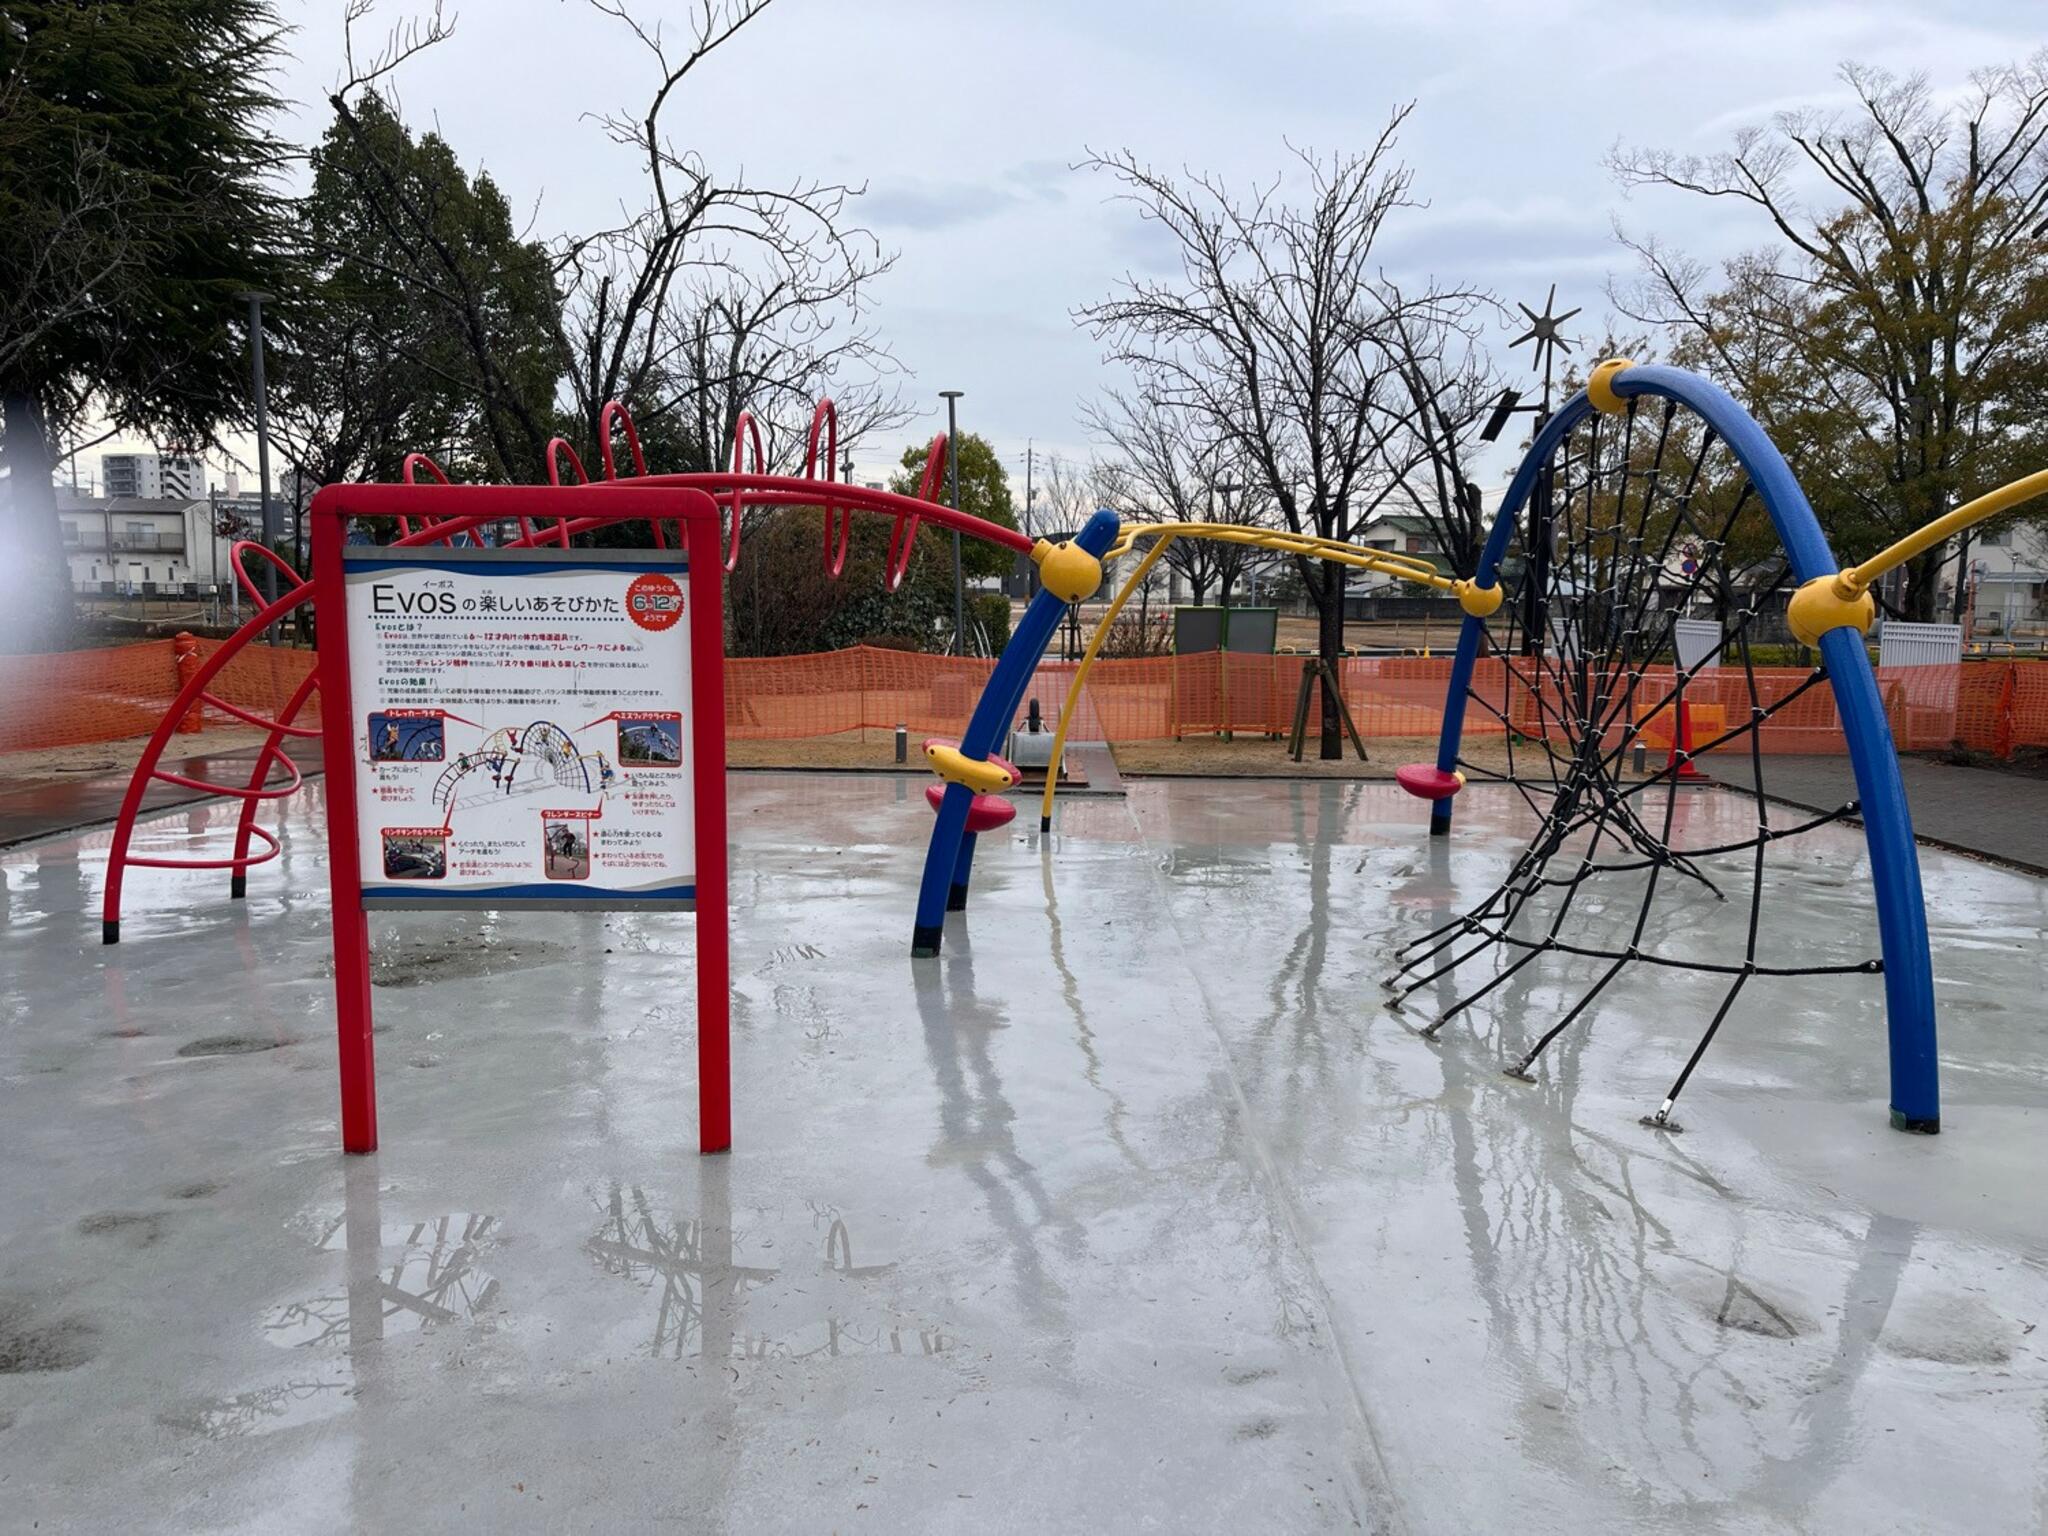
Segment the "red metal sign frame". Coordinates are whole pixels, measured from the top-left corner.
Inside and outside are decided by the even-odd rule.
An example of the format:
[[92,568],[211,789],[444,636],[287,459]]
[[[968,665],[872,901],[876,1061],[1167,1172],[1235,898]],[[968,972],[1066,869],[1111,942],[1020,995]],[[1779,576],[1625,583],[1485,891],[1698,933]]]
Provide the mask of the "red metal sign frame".
[[309,513],[322,701],[322,749],[326,772],[343,1150],[353,1154],[371,1153],[378,1145],[368,925],[363,909],[343,569],[346,530],[349,519],[433,520],[431,537],[437,545],[477,529],[549,518],[584,526],[612,523],[681,524],[688,565],[695,849],[700,1150],[719,1153],[731,1147],[729,988],[730,977],[724,722],[721,512],[709,493],[684,487],[612,483],[569,487],[402,485],[337,485],[317,492]]

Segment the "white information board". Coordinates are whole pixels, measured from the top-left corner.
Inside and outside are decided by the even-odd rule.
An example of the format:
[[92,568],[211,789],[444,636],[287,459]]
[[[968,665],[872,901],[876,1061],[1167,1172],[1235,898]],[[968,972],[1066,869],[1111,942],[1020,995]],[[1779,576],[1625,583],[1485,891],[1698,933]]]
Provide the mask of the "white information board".
[[344,551],[348,654],[363,895],[366,906],[680,906],[694,901],[689,627],[685,620],[688,563],[675,551],[400,549],[354,546]]

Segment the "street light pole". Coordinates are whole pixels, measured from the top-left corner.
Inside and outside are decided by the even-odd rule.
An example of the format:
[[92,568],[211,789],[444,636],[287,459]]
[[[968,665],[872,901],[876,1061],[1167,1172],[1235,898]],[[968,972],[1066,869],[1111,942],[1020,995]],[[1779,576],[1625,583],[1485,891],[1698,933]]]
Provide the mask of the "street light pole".
[[[1212,522],[1214,498],[1221,496],[1225,521],[1229,521],[1230,513],[1229,498],[1240,488],[1238,483],[1226,477],[1212,483]],[[1252,586],[1252,599],[1256,604],[1256,585],[1255,566],[1247,560],[1247,574]],[[1224,606],[1228,606],[1228,588],[1220,594]]]
[[[959,445],[957,439],[956,402],[965,392],[957,390],[940,391],[947,404],[948,421],[947,444],[948,499],[955,512],[960,510],[958,483]],[[952,533],[952,545],[955,609],[954,654],[965,657],[964,607],[964,584],[960,532],[956,526]]]
[[[266,389],[262,321],[262,305],[267,295],[255,290],[234,295],[248,302],[252,384],[258,457],[259,495],[263,541],[267,550],[274,551],[279,541],[270,495]],[[264,589],[267,603],[275,603],[278,596],[275,564],[266,559],[263,563]],[[273,622],[267,633],[267,642],[275,646],[278,638],[277,627]]]

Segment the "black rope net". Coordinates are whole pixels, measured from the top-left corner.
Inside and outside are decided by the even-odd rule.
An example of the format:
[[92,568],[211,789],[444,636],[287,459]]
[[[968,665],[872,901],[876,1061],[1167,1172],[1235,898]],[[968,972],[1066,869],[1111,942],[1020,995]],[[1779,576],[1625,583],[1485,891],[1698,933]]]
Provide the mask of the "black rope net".
[[[1426,985],[1455,996],[1422,1031],[1428,1037],[1529,967],[1548,961],[1562,968],[1570,1004],[1508,1071],[1525,1080],[1550,1044],[1590,1014],[1611,983],[1632,965],[1671,967],[1727,980],[1694,1048],[1649,1124],[1671,1130],[1675,1102],[1751,979],[1878,972],[1878,959],[1834,964],[1771,964],[1762,951],[1768,856],[1782,842],[1857,813],[1855,801],[1803,819],[1772,813],[1762,731],[1827,676],[1820,666],[1790,682],[1775,668],[1758,677],[1760,630],[1780,615],[1793,580],[1766,510],[1735,455],[1699,416],[1675,402],[1639,396],[1622,416],[1593,415],[1568,433],[1542,471],[1501,573],[1507,596],[1489,626],[1467,699],[1466,780],[1510,784],[1538,819],[1538,827],[1499,885],[1473,907],[1400,949],[1401,968],[1386,983],[1398,1007]],[[1718,764],[1745,758],[1756,796],[1752,835],[1707,846],[1679,846],[1695,759],[1711,752]],[[1709,959],[1667,941],[1686,926],[1651,918],[1684,902],[1748,901],[1742,953]]]

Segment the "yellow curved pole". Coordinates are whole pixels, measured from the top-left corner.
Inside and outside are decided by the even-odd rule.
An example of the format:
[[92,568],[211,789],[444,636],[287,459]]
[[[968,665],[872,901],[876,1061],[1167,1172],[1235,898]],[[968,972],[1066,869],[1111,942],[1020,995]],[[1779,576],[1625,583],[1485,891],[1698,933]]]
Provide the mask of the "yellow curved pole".
[[1123,584],[1091,634],[1068,690],[1057,725],[1041,806],[1041,831],[1049,830],[1059,771],[1066,739],[1085,679],[1116,617],[1129,597],[1174,541],[1177,533],[1169,531],[1163,534]]
[[1175,523],[1127,525],[1104,557],[1105,562],[1129,552],[1139,540],[1164,536],[1202,538],[1339,563],[1448,592],[1458,592],[1460,583],[1439,573],[1433,563],[1420,557],[1372,549],[1312,535],[1233,524]]
[[1870,588],[1882,576],[1974,524],[2048,492],[2048,469],[2011,482],[1974,500],[1929,523],[1868,560],[1841,573],[1837,588],[1840,596],[1852,599]]

